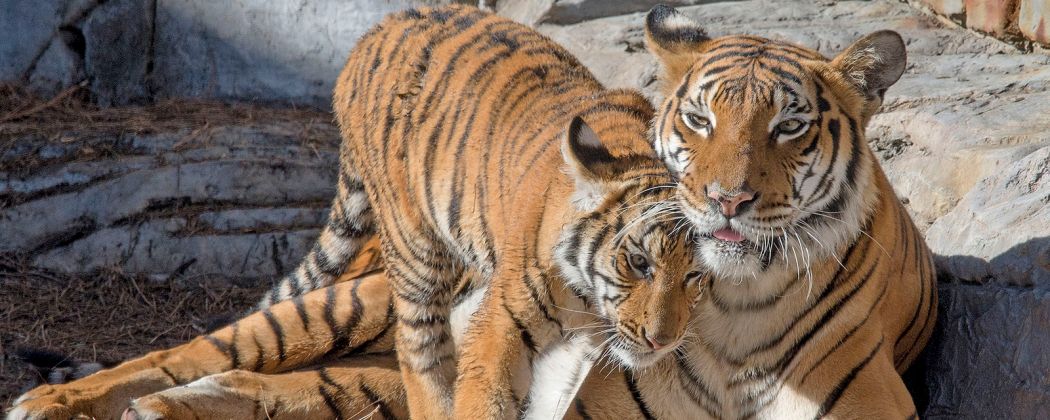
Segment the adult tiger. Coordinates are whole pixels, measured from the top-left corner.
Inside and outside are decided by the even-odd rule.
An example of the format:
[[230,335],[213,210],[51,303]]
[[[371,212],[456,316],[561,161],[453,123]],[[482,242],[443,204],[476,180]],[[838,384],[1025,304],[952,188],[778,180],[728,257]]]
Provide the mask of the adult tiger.
[[[904,43],[894,31],[880,31],[861,38],[830,61],[814,51],[783,42],[751,36],[708,37],[700,25],[669,6],[657,6],[646,16],[647,47],[663,62],[666,94],[653,125],[653,147],[676,176],[683,209],[700,239],[702,262],[714,273],[709,296],[698,309],[697,338],[686,343],[674,362],[684,387],[658,394],[663,402],[652,402],[654,413],[671,418],[689,414],[673,404],[687,398],[713,417],[768,418],[833,417],[903,418],[916,415],[913,403],[899,375],[920,353],[933,329],[936,312],[935,278],[931,254],[866,144],[865,127],[881,104],[884,92],[904,73],[906,58]],[[638,387],[663,389],[667,386],[648,381]]]
[[[274,290],[270,300],[299,296],[180,348],[147,357],[65,387],[37,390],[22,398],[11,416],[63,415],[82,411],[111,413],[114,403],[229,369],[279,373],[375,344],[359,336],[387,329],[383,310],[393,301],[397,355],[412,416],[419,418],[505,418],[524,410],[532,415],[560,414],[572,400],[544,399],[549,386],[531,386],[533,365],[542,367],[535,381],[556,384],[557,396],[579,384],[587,353],[609,342],[621,363],[645,367],[670,352],[683,335],[703,282],[691,240],[681,226],[668,171],[652,152],[646,138],[652,106],[637,92],[605,90],[573,56],[527,27],[467,6],[412,10],[388,17],[359,40],[336,84],[334,107],[343,137],[339,182],[328,225],[302,267]],[[368,302],[381,307],[364,310],[359,285],[336,284],[303,296],[304,291],[331,284],[372,232],[376,224],[392,298]],[[316,394],[337,417],[347,416],[338,400],[344,392],[334,366],[307,375],[321,378]],[[244,380],[244,372],[199,380],[157,396],[214,396],[218,381]],[[462,318],[453,307],[478,308],[460,342],[451,328]],[[258,415],[269,415],[271,407],[254,406]],[[152,416],[139,408],[127,414]]]

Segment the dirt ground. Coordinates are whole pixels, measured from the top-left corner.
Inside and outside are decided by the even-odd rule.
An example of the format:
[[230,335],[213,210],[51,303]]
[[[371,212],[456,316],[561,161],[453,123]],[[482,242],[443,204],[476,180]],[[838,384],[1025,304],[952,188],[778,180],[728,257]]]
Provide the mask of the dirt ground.
[[75,277],[43,271],[29,266],[24,261],[12,256],[0,256],[0,396],[0,406],[7,408],[14,398],[40,379],[36,372],[14,355],[21,348],[47,349],[58,352],[78,361],[116,362],[157,349],[173,346],[202,333],[209,327],[242,313],[252,306],[267,285],[236,285],[225,282],[188,278],[153,281],[110,271]]

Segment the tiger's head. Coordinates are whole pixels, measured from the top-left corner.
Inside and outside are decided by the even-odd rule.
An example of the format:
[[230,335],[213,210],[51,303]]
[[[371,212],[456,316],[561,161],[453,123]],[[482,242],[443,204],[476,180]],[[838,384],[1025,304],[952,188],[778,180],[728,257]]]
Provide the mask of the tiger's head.
[[727,278],[744,285],[773,274],[796,276],[817,261],[833,257],[834,250],[857,239],[877,197],[874,175],[878,164],[865,142],[865,126],[882,102],[883,93],[903,74],[906,62],[904,43],[896,32],[882,31],[865,36],[831,60],[814,51],[793,44],[752,36],[708,37],[698,24],[673,8],[659,5],[649,12],[646,22],[647,47],[659,58],[665,73],[665,98],[653,123],[651,141],[656,152],[678,181],[683,211],[701,237],[699,247],[704,262],[718,278]]
[[682,344],[706,278],[696,253],[695,242],[678,207],[677,193],[669,173],[652,153],[615,156],[590,128],[578,118],[572,123],[563,147],[563,155],[576,184],[575,203],[577,217],[563,229],[555,249],[555,262],[567,284],[605,323],[595,331],[581,332],[601,336],[608,351],[627,367],[647,367]]

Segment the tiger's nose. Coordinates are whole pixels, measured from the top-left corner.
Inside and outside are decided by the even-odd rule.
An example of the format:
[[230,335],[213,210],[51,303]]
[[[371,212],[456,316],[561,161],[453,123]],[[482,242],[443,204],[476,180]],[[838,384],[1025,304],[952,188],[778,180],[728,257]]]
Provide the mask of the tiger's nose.
[[749,203],[755,199],[755,193],[749,189],[745,189],[737,194],[732,195],[724,194],[716,187],[708,187],[708,197],[715,201],[720,205],[721,211],[726,217],[732,217],[736,215],[742,204]]
[[652,335],[651,333],[645,332],[644,336],[650,347],[654,350],[660,350],[668,346],[674,339],[665,335]]

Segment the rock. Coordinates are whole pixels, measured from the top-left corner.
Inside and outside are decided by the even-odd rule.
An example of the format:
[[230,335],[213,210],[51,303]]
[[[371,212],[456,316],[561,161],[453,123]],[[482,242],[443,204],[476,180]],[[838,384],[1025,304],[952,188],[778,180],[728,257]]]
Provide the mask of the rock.
[[96,102],[103,106],[124,105],[146,102],[152,98],[146,84],[151,65],[153,22],[153,0],[111,0],[94,9],[83,24],[83,32],[86,44],[85,53],[85,70],[89,77],[92,95]]
[[[12,146],[0,159],[0,194],[1,253],[25,253],[38,266],[63,272],[80,273],[108,267],[157,277],[210,275],[228,279],[273,279],[293,268],[308,250],[325,219],[335,183],[337,133],[325,114],[318,114],[308,120],[192,127],[149,134],[106,133],[98,135],[58,134],[65,142],[49,142],[47,137],[29,136],[13,139]],[[307,133],[322,142],[304,139]]]
[[1050,145],[1033,152],[1009,165],[1000,172],[979,181],[951,211],[935,221],[927,232],[927,242],[938,255],[938,266],[956,279],[984,283],[991,282],[1028,287],[1036,286],[1050,287]]
[[523,23],[534,26],[543,23],[562,25],[578,23],[582,21],[637,12],[647,11],[652,7],[659,4],[663,4],[671,6],[684,6],[715,2],[719,0],[572,0],[540,0],[536,1],[509,1],[497,2],[497,13]]
[[943,15],[950,16],[948,17],[962,16],[964,12],[964,0],[921,0],[921,2],[925,4],[934,11]]
[[1020,6],[1018,10],[1018,26],[1020,31],[1028,38],[1046,45],[1050,45],[1050,3],[1043,0],[1020,0]]
[[29,77],[29,85],[33,93],[41,97],[51,97],[81,81],[84,77],[83,56],[73,49],[78,42],[82,42],[84,38],[75,36],[80,32],[60,31],[60,34],[67,33],[66,37],[60,36],[53,37],[48,47],[38,60]]
[[65,11],[71,1],[65,0],[0,0],[0,39],[4,40],[0,45],[0,82],[24,82],[35,63],[49,46],[57,29],[62,23]]
[[217,2],[210,0],[157,0],[157,29],[152,84],[158,97],[194,97],[250,100],[301,104],[328,108],[334,81],[357,38],[388,13],[420,3],[404,0],[375,2],[371,0],[304,2],[254,0],[235,2]]
[[999,36],[1004,36],[1016,17],[1015,13],[1019,0],[966,0],[965,4],[966,14],[966,26],[972,29]]
[[1050,398],[1050,352],[1046,351],[1050,339],[1050,287],[1008,287],[950,282],[941,284],[939,291],[939,322],[924,357],[926,368],[924,377],[928,391],[917,396],[919,400],[928,400],[928,405],[922,417],[932,419],[1008,419],[1050,419],[1050,407],[1046,403]]

